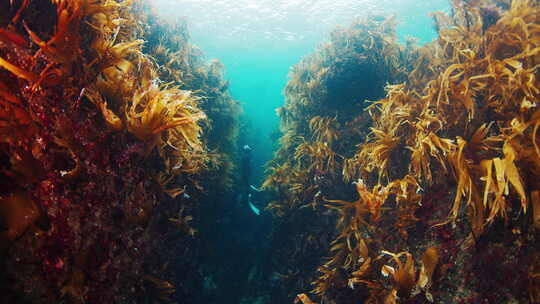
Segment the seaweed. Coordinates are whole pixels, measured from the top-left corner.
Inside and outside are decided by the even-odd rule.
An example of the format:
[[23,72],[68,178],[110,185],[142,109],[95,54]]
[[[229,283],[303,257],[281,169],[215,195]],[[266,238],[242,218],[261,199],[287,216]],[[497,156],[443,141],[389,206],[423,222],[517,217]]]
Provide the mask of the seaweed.
[[[212,152],[205,139],[210,129],[202,123],[208,117],[201,108],[204,99],[219,90],[224,102],[212,104],[213,112],[231,111],[221,80],[206,82],[205,90],[183,87],[184,79],[159,78],[163,66],[146,53],[144,45],[150,34],[148,28],[141,26],[150,15],[149,8],[138,1],[55,1],[8,1],[6,23],[3,16],[0,32],[0,166],[0,211],[2,263],[2,301],[11,302],[21,299],[43,303],[82,303],[172,301],[186,291],[174,287],[184,275],[189,276],[195,272],[176,274],[169,269],[179,258],[189,261],[190,252],[196,249],[192,221],[203,192],[201,171],[218,175]],[[211,76],[196,74],[191,81],[205,81]],[[177,59],[196,57],[202,54],[176,54]],[[220,78],[217,68],[207,67],[213,78]],[[174,66],[174,73],[180,73],[188,67]],[[236,122],[233,118],[229,130],[234,130]],[[212,191],[224,191],[219,186]]]
[[[534,245],[538,180],[538,113],[537,109],[538,5],[535,1],[452,1],[452,15],[433,13],[439,37],[436,41],[419,48],[409,43],[403,46],[370,36],[388,32],[390,22],[382,22],[380,29],[369,19],[364,26],[353,26],[351,32],[366,39],[369,46],[383,47],[378,53],[366,52],[345,65],[354,71],[356,63],[373,62],[384,67],[365,70],[377,80],[376,70],[394,68],[394,74],[386,73],[386,95],[370,103],[358,103],[358,98],[344,84],[324,81],[336,76],[333,71],[349,74],[330,65],[333,53],[342,56],[352,48],[367,47],[349,38],[345,43],[328,44],[320,53],[327,55],[306,60],[296,67],[286,89],[287,103],[279,113],[282,118],[283,136],[280,149],[271,163],[266,187],[275,190],[277,201],[269,205],[277,218],[294,218],[303,207],[316,206],[321,228],[329,221],[335,221],[334,239],[319,256],[330,256],[319,268],[320,276],[317,280],[310,271],[305,276],[313,279],[315,302],[340,303],[361,299],[367,303],[423,302],[416,290],[423,290],[428,301],[459,302],[529,300],[536,297],[534,287],[529,285],[530,297],[518,291],[526,289],[525,282],[535,282],[534,275],[526,270],[537,250]],[[498,272],[521,277],[508,287],[494,280],[482,280]],[[480,261],[491,255],[502,257],[501,251],[507,252],[502,265],[487,270]],[[338,89],[344,94],[329,104],[327,91]],[[288,238],[299,241],[304,233],[308,239],[316,229],[311,229]],[[389,254],[396,268],[381,263],[384,253]],[[335,154],[322,153],[321,142]],[[301,191],[289,190],[298,183],[304,183]],[[289,286],[288,290],[304,293],[308,290]],[[356,180],[356,195],[348,184]],[[385,280],[383,274],[391,275],[392,281]],[[419,271],[415,265],[422,255]],[[327,90],[326,82],[336,85]],[[462,291],[451,296],[452,291]],[[294,154],[294,159],[285,158]]]
[[[355,152],[360,139],[366,135],[365,126],[371,122],[365,110],[367,103],[363,100],[383,97],[385,82],[396,83],[403,80],[411,65],[410,61],[400,62],[399,58],[406,57],[411,59],[416,56],[395,42],[394,19],[369,17],[355,21],[351,26],[335,30],[331,35],[329,43],[322,44],[317,51],[292,68],[285,91],[286,103],[276,111],[281,119],[281,133],[280,146],[273,160],[268,163],[268,175],[262,187],[273,192],[275,199],[268,204],[267,208],[278,220],[272,239],[289,245],[274,255],[276,271],[282,278],[282,287],[273,295],[275,303],[293,299],[295,295],[309,288],[307,283],[316,279],[316,264],[329,248],[335,257],[319,269],[323,275],[317,281],[315,291],[319,294],[333,293],[338,288],[343,289],[348,288],[346,274],[351,268],[359,267],[356,245],[365,240],[361,234],[364,228],[370,226],[369,221],[378,222],[386,194],[382,188],[370,190],[364,188],[362,181],[357,182],[356,189],[360,197],[357,201],[335,200],[326,198],[351,194],[355,191],[348,186],[349,181],[359,179],[356,174],[359,170],[356,161],[350,158]],[[282,276],[283,273],[295,273],[299,265],[310,265],[311,271],[298,273],[294,276]],[[300,227],[288,222],[300,220],[310,224]],[[325,240],[336,239],[328,246],[319,236],[323,230]],[[389,138],[389,146],[399,145],[397,141]],[[306,243],[316,247],[316,251],[304,248]],[[311,223],[310,216],[314,216],[323,220]],[[357,271],[357,280],[363,280],[362,275]],[[339,212],[327,212],[329,206]],[[280,235],[278,231],[286,231],[288,236]],[[294,277],[298,284],[291,286]],[[351,214],[355,215],[353,219],[348,219]],[[362,265],[369,268],[369,262]],[[387,147],[390,154],[392,147]],[[295,230],[287,231],[285,227]]]

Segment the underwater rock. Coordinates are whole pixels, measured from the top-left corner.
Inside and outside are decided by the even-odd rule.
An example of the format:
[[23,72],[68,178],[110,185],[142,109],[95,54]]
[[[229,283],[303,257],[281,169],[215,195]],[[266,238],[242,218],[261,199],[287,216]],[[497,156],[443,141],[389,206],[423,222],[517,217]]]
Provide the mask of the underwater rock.
[[[292,71],[286,91],[287,103],[279,112],[283,134],[279,151],[269,165],[269,175],[263,187],[274,191],[275,200],[268,207],[289,235],[272,235],[287,245],[273,255],[277,261],[284,255],[295,257],[281,265],[282,273],[295,272],[299,264],[306,266],[295,278],[296,282],[314,281],[315,302],[342,303],[367,294],[366,303],[462,302],[467,303],[516,301],[525,303],[536,296],[534,287],[528,287],[528,280],[535,281],[533,272],[527,272],[538,249],[534,244],[537,236],[535,206],[537,201],[539,156],[537,149],[539,117],[536,109],[539,91],[535,72],[538,46],[537,28],[540,6],[535,1],[517,0],[511,1],[453,1],[453,15],[434,13],[439,39],[422,47],[377,44],[377,36],[367,45],[393,51],[365,52],[356,61],[320,59],[367,47],[359,39],[333,40],[316,59],[305,60]],[[381,62],[377,54],[394,63],[396,74],[385,74],[391,85],[386,86],[386,96],[366,107],[370,117],[360,115],[363,106],[354,105],[356,92],[348,88],[352,81],[345,68],[359,66],[364,62]],[[359,37],[388,33],[379,20],[371,20],[347,30]],[[292,285],[284,278],[280,297],[292,300],[294,295],[309,291],[309,287],[300,283]],[[332,241],[320,247],[312,245],[323,236],[318,231],[331,231]],[[316,278],[317,265],[311,261],[316,247],[318,257],[331,256],[318,268],[320,275]],[[394,264],[385,266],[382,253],[391,254]],[[496,277],[520,277],[510,284],[492,278]],[[312,224],[291,229],[291,220]],[[320,103],[335,88],[334,100]],[[342,76],[332,72],[332,62],[341,69]],[[497,260],[497,265],[484,263]],[[422,260],[420,271],[415,267]]]
[[[2,1],[0,12],[0,242],[3,254],[0,301],[10,303],[22,298],[38,303],[132,303],[177,297],[176,289],[165,286],[163,282],[178,282],[192,276],[195,266],[188,267],[192,273],[173,273],[168,270],[171,261],[193,263],[189,253],[196,248],[191,220],[196,213],[205,186],[216,193],[231,185],[235,174],[231,166],[221,163],[234,157],[237,103],[230,98],[218,63],[206,64],[188,40],[185,25],[181,24],[169,33],[170,42],[162,52],[155,48],[164,27],[142,1],[75,1]],[[224,118],[228,125],[215,131],[205,119]],[[146,47],[157,50],[167,62],[156,62]],[[207,146],[209,134],[227,139]],[[221,184],[206,182],[206,176],[221,176]],[[167,219],[181,215],[182,225],[176,225]],[[149,280],[156,287],[144,289]],[[192,200],[178,195],[188,192]],[[173,76],[159,74],[166,70]]]

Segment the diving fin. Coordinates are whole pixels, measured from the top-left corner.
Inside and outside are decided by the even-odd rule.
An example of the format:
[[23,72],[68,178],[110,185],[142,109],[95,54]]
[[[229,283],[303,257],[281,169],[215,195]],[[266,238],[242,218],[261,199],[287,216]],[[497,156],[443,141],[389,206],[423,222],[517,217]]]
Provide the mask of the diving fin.
[[251,209],[256,215],[260,215],[260,210],[252,203],[251,199],[252,195],[250,193],[248,196],[248,202]]
[[255,191],[258,192],[262,192],[263,190],[252,185],[250,185],[250,188]]

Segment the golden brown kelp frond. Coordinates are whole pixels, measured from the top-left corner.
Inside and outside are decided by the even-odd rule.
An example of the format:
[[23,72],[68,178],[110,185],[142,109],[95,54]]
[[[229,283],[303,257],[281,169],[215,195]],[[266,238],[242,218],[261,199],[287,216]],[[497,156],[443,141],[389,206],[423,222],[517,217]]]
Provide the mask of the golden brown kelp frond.
[[396,67],[401,64],[398,59],[400,55],[400,49],[397,43],[395,43],[396,37],[395,31],[396,21],[395,16],[385,17],[375,16],[371,16],[366,18],[360,18],[354,21],[350,27],[346,28],[340,28],[331,33],[331,39],[332,44],[335,48],[330,48],[326,50],[329,52],[339,52],[348,51],[360,48],[365,49],[365,55],[371,60],[376,61],[381,60],[388,67],[392,66]]
[[278,167],[271,167],[266,171],[270,173],[267,177],[262,186],[263,189],[274,191],[279,194],[278,199],[273,202],[267,207],[269,210],[276,211],[280,210],[279,215],[285,215],[284,210],[293,210],[297,208],[304,208],[309,207],[314,209],[323,202],[320,196],[319,186],[316,179],[313,178],[309,169],[290,168],[288,163]]
[[[334,110],[338,104],[350,102],[361,104],[365,98],[375,98],[381,96],[383,83],[371,88],[367,88],[362,92],[359,88],[365,86],[361,81],[362,75],[358,75],[358,84],[356,89],[343,82],[342,75],[350,72],[343,69],[347,64],[337,64],[338,60],[342,62],[347,62],[360,69],[376,73],[384,79],[392,79],[390,82],[403,77],[403,68],[398,59],[402,50],[395,41],[392,18],[365,18],[356,20],[350,27],[337,29],[331,35],[331,42],[321,45],[316,53],[304,59],[298,64],[292,68],[289,77],[289,81],[285,89],[286,101],[285,108],[295,116],[299,117],[308,114],[309,119],[317,115],[323,116],[327,108]],[[347,93],[358,94],[358,97],[350,96],[355,100],[339,100]],[[345,93],[336,91],[335,85],[344,86]],[[309,109],[315,110],[310,116]],[[352,112],[358,112],[359,108]]]
[[[33,57],[26,60],[25,67],[19,66],[0,57],[0,66],[6,69],[17,76],[30,82],[34,89],[41,85],[57,85],[63,81],[65,77],[70,76],[72,72],[73,64],[81,58],[83,50],[81,48],[81,36],[80,25],[84,16],[81,7],[81,3],[77,1],[52,1],[57,15],[55,28],[49,41],[42,40],[28,25],[28,20],[23,20],[24,29],[20,31],[26,31],[28,37],[24,37],[19,34],[8,29],[0,29],[1,40],[16,51],[21,55],[29,50],[30,45],[27,41],[31,41],[39,50]],[[25,2],[25,4],[21,5],[19,13],[24,11],[28,2]],[[43,59],[47,63],[41,62],[37,63]],[[28,70],[30,67],[35,71]],[[13,18],[18,19],[19,15]],[[39,67],[39,71],[34,70]]]
[[[416,269],[414,264],[414,260],[412,256],[409,252],[403,252],[396,254],[386,251],[382,251],[383,254],[391,255],[393,263],[395,261],[396,268],[388,265],[384,265],[382,269],[383,274],[385,273],[392,276],[394,283],[394,290],[397,290],[396,295],[401,298],[406,298],[410,296],[413,289],[416,283]],[[401,257],[405,257],[405,263],[403,263]]]
[[481,194],[478,186],[475,181],[478,176],[474,176],[475,168],[479,164],[474,164],[466,157],[465,152],[467,142],[461,138],[457,138],[457,149],[448,156],[457,182],[455,199],[451,210],[449,220],[454,220],[458,217],[460,210],[461,202],[464,196],[466,199],[466,204],[470,217],[474,235],[478,236],[482,233],[484,224],[483,222],[484,212],[484,207],[481,202]]
[[409,71],[406,81],[409,90],[420,92],[424,89],[426,83],[434,79],[437,75],[443,71],[446,65],[440,57],[442,52],[441,48],[434,42],[427,43],[422,47],[418,47],[410,42],[408,42],[405,52],[406,60]]
[[377,229],[378,223],[383,216],[382,211],[382,206],[390,196],[394,197],[400,211],[395,225],[400,231],[417,220],[414,216],[414,212],[419,206],[421,196],[417,194],[419,186],[411,175],[385,186],[378,185],[370,190],[360,179],[356,184],[356,189],[359,196],[358,201],[350,202],[339,200],[326,200],[330,203],[327,207],[338,210],[339,216],[336,227],[340,234],[332,244],[331,251],[333,256],[324,266],[329,267],[344,267],[348,269],[357,269],[353,274],[350,284],[358,283],[369,268],[368,253],[366,242],[363,235],[367,232],[371,234],[373,229]]
[[345,159],[343,161],[343,166],[341,174],[343,176],[343,180],[346,182],[351,182],[359,176],[361,176],[361,169],[363,169],[359,166],[359,162],[355,156],[351,157],[353,158]]
[[279,166],[271,167],[266,168],[267,177],[263,183],[262,188],[265,189],[271,189],[278,190],[280,186],[286,185],[288,180],[289,180],[289,176],[291,168],[289,163],[285,163]]
[[385,188],[390,195],[395,204],[392,208],[395,212],[393,225],[398,231],[400,235],[405,241],[409,236],[408,228],[409,229],[418,223],[419,219],[417,216],[417,212],[421,207],[422,195],[420,194],[423,190],[420,186],[419,181],[414,176],[409,174],[401,179],[392,181]]
[[[516,102],[521,103],[524,96],[530,99],[538,93],[533,89],[534,77],[530,74],[534,64],[526,59],[536,57],[538,42],[538,31],[534,30],[537,19],[533,8],[529,7],[528,9],[519,10],[513,9],[501,15],[496,24],[488,28],[484,37],[474,37],[467,47],[459,45],[457,41],[464,41],[473,29],[460,34],[455,37],[455,42],[449,37],[447,43],[459,52],[460,58],[448,56],[447,60],[451,63],[440,79],[439,89],[437,95],[437,102],[447,103],[448,97],[455,96],[467,109],[470,120],[474,114],[474,108],[478,106],[475,96],[486,96],[485,100],[497,108],[501,107],[501,113],[515,110]],[[518,7],[530,5],[522,1],[514,1],[514,6]],[[479,13],[475,11],[466,13],[479,17]],[[441,37],[447,37],[446,33],[441,33]],[[492,98],[499,95],[499,98]]]
[[177,137],[179,141],[184,142],[184,146],[179,148],[170,146],[170,145],[164,142],[158,147],[160,155],[165,161],[165,172],[176,175],[181,173],[190,174],[195,174],[199,173],[204,169],[216,169],[214,168],[208,168],[216,163],[216,157],[207,151],[194,149],[186,144],[182,137]]
[[392,157],[392,153],[398,146],[401,140],[396,133],[396,128],[387,133],[379,129],[371,128],[371,135],[368,142],[359,148],[359,152],[356,156],[356,161],[360,164],[364,164],[363,169],[368,172],[371,172],[376,169],[379,171],[379,180],[388,177],[389,163]]
[[[510,145],[504,145],[503,155],[507,156],[502,159],[498,157],[492,158],[493,154],[499,154],[497,147],[501,142],[502,138],[498,136],[487,137],[489,127],[483,125],[474,132],[469,141],[459,137],[457,138],[458,149],[448,156],[455,172],[458,183],[456,195],[450,218],[455,219],[458,215],[460,202],[463,197],[467,197],[467,204],[470,209],[474,231],[478,236],[484,221],[484,207],[491,211],[486,219],[489,224],[497,214],[506,217],[506,200],[503,196],[503,191],[508,194],[508,184],[510,180],[521,198],[524,210],[526,210],[525,193],[518,170],[514,163],[516,153]],[[481,183],[485,183],[483,194],[483,204],[480,204],[480,187]]]
[[363,232],[359,231],[350,231],[350,233],[340,235],[337,239],[332,242],[330,251],[333,257],[317,270],[322,274],[313,282],[314,288],[311,292],[320,296],[323,300],[332,298],[333,293],[337,290],[347,289],[352,290],[366,288],[370,290],[370,294],[374,295],[382,289],[382,285],[372,279],[374,270],[373,259],[370,255],[368,244],[362,237]]
[[91,89],[89,89],[84,91],[89,100],[93,103],[100,109],[102,114],[104,118],[107,123],[113,130],[118,131],[122,130],[124,127],[122,120],[108,107],[107,103],[104,99],[99,91]]
[[185,215],[185,206],[181,207],[176,218],[169,218],[169,222],[171,222],[177,228],[184,233],[191,236],[192,237],[194,237],[197,232],[197,230],[196,229],[192,227],[191,221],[193,220],[193,216],[189,215]]
[[176,175],[167,174],[164,172],[160,172],[156,177],[156,181],[161,188],[162,191],[167,194],[172,198],[176,198],[179,195],[185,193],[185,187],[183,188],[178,187],[174,188],[169,188],[169,184],[174,181],[173,180],[175,176]]
[[16,76],[20,78],[28,81],[33,83],[38,81],[39,80],[39,76],[34,73],[25,70],[19,67],[0,57],[0,67],[1,67],[7,70],[12,73]]
[[86,1],[81,1],[84,13],[89,18],[88,23],[102,34],[110,34],[114,33],[119,25],[121,25],[124,20],[120,20],[129,15],[132,3],[132,0],[124,0],[120,1],[112,0],[84,0]]
[[415,92],[407,89],[403,83],[398,85],[390,85],[386,87],[387,93],[387,97],[371,104],[367,109],[373,120],[373,128],[380,130],[386,133],[394,134],[398,134],[397,132],[402,130],[407,122],[415,121],[422,111],[423,109],[421,100],[415,96]]
[[[511,145],[506,144],[503,149],[504,158],[496,158],[488,160],[484,160],[481,165],[484,170],[485,174],[481,179],[485,182],[485,186],[483,202],[484,206],[490,207],[490,213],[486,222],[490,222],[498,215],[506,218],[506,199],[503,197],[509,194],[509,186],[512,185],[513,191],[518,194],[521,202],[521,208],[526,212],[528,205],[528,200],[523,181],[519,170],[515,163],[516,159],[517,153]],[[493,200],[488,199],[493,195]]]
[[112,36],[110,37],[98,37],[93,44],[93,48],[97,53],[99,57],[96,65],[99,70],[103,71],[104,75],[112,80],[116,80],[115,74],[110,71],[107,74],[107,69],[114,67],[125,73],[130,71],[133,66],[129,65],[134,63],[137,56],[141,54],[141,45],[145,42],[141,39],[124,42],[118,42],[117,36]]
[[[106,100],[115,108],[123,107],[138,87],[146,87],[150,81],[156,78],[154,71],[147,59],[141,57],[142,55],[141,50],[142,40],[138,40],[127,42],[103,41],[98,43],[99,39],[94,42],[94,48],[97,52],[99,57],[94,67],[99,74],[95,81],[95,89],[99,90]],[[101,46],[95,46],[96,43],[106,44]]]
[[315,302],[311,301],[307,295],[305,294],[298,294],[295,299],[295,304],[302,302],[300,303],[304,304],[316,304]]
[[304,91],[305,85],[309,80],[311,76],[310,75],[309,65],[307,61],[303,61],[298,64],[292,67],[289,73],[289,80],[286,87],[284,92],[288,96],[297,95],[295,94],[300,94]]
[[307,195],[313,191],[315,186],[310,184],[310,179],[311,177],[308,170],[294,170],[288,174],[290,174],[290,179],[288,184],[290,193],[296,196]]
[[[173,147],[178,145],[177,140],[184,141],[193,148],[200,149],[201,145],[199,138],[201,129],[197,121],[205,118],[205,114],[200,111],[197,107],[197,98],[193,96],[191,92],[182,90],[175,88],[161,89],[155,85],[150,86],[150,87],[137,91],[134,96],[132,101],[126,109],[127,129],[136,136],[139,140],[150,143],[150,145],[156,144],[159,138],[163,138],[163,140]],[[162,137],[161,133],[170,129],[172,129]]]
[[294,153],[295,149],[301,144],[305,142],[305,138],[297,133],[294,129],[287,129],[283,134],[279,140],[280,147],[276,154],[277,159],[284,160],[288,159],[289,155]]
[[[366,224],[366,216],[370,215],[369,221],[376,222],[381,218],[381,208],[389,194],[388,188],[378,185],[372,189],[368,189],[362,180],[358,180],[355,184],[357,193],[359,198],[353,202],[349,202],[341,200],[326,200],[330,203],[328,207],[336,209],[340,212],[342,220],[338,220],[338,226],[342,225],[348,217],[352,215],[352,219],[348,225],[350,225],[352,230],[361,230],[361,227]],[[353,210],[352,214],[349,214],[349,210]]]
[[336,119],[337,118],[328,117],[314,116],[310,121],[309,125],[312,132],[314,140],[327,143],[331,146],[334,141],[339,137],[339,124]]
[[340,156],[333,151],[325,141],[325,143],[316,141],[312,143],[308,142],[305,142],[298,146],[295,151],[294,158],[297,162],[296,167],[300,169],[302,168],[306,168],[310,171],[317,170],[320,172],[327,172],[332,174],[336,174],[337,160]]
[[[397,299],[406,299],[417,294],[421,291],[425,291],[425,295],[429,302],[433,302],[433,297],[429,290],[432,280],[433,274],[439,262],[439,251],[438,247],[429,247],[423,252],[419,271],[417,271],[412,254],[408,252],[403,252],[396,254],[383,250],[382,254],[390,255],[396,266],[395,268],[389,265],[382,266],[381,273],[385,276],[391,275],[394,285],[392,290],[387,294],[386,301],[390,301],[397,304]],[[403,263],[402,257],[405,257],[405,263]]]
[[[516,165],[517,153],[509,138],[502,148],[502,157],[490,158],[490,153],[482,153],[496,151],[495,145],[501,142],[501,136],[493,137],[487,137],[488,127],[484,125],[474,132],[469,142],[458,136],[457,142],[458,148],[448,156],[451,163],[458,182],[456,195],[450,218],[455,220],[458,215],[461,201],[463,197],[467,199],[466,203],[471,213],[474,232],[479,235],[484,224],[484,211],[485,207],[489,212],[485,221],[490,224],[496,216],[506,217],[507,207],[507,200],[505,196],[509,194],[509,184],[519,196],[521,203],[521,207],[525,212],[527,208],[527,197],[524,184],[521,176],[523,175]],[[480,190],[482,183],[485,183],[483,192]]]
[[[485,126],[479,129],[471,138],[465,152],[458,151],[467,141],[461,140],[457,146],[452,139],[445,139],[440,136],[446,132],[470,134],[469,127],[479,123],[463,123],[485,117],[477,115],[478,108],[485,110],[487,106],[501,116],[499,122],[503,126],[509,124],[512,118],[510,113],[518,113],[529,112],[525,115],[530,117],[531,100],[536,100],[537,95],[535,78],[532,73],[536,66],[525,67],[530,63],[524,58],[532,58],[536,56],[535,31],[528,29],[523,20],[536,20],[532,8],[519,11],[515,9],[508,13],[503,14],[496,24],[492,24],[484,33],[489,39],[483,38],[482,20],[477,9],[451,20],[459,23],[457,27],[447,26],[440,31],[446,62],[450,63],[441,75],[426,86],[425,95],[415,103],[420,106],[417,118],[413,120],[406,118],[407,124],[399,127],[399,131],[392,131],[405,136],[405,141],[411,150],[411,169],[417,177],[423,178],[429,185],[434,178],[432,174],[433,160],[442,171],[447,169],[447,159],[451,159],[457,176],[459,193],[465,192],[471,194],[473,184],[482,183],[478,179],[481,175],[478,161],[496,152],[496,143],[501,141],[500,137],[494,136],[484,140],[488,132]],[[388,102],[379,103],[379,107],[386,104],[405,112],[410,114],[410,107],[406,103],[394,104]],[[393,120],[381,109],[381,116],[375,116],[375,123],[381,122],[387,124]],[[507,58],[497,59],[496,58],[507,52]],[[517,32],[518,36],[509,37],[511,32]],[[464,153],[473,159],[464,160]],[[453,209],[453,216],[457,216],[457,210]],[[469,182],[468,176],[476,176]],[[485,49],[490,50],[489,54],[483,53]],[[509,20],[509,14],[514,16]],[[464,22],[470,22],[466,27]]]
[[[192,207],[199,199],[189,199],[202,191],[199,173],[203,169],[220,165],[217,153],[209,153],[202,138],[205,128],[198,124],[206,118],[191,88],[177,87],[179,80],[161,88],[158,76],[160,65],[144,54],[143,19],[147,12],[137,10],[140,1],[106,0],[73,1],[69,0],[45,1],[6,1],[18,6],[5,13],[16,19],[9,27],[0,29],[0,195],[4,199],[0,203],[0,246],[9,245],[9,256],[0,267],[10,279],[9,293],[32,302],[54,303],[63,302],[138,302],[141,298],[135,281],[147,268],[156,269],[156,264],[167,263],[173,256],[166,248],[175,224],[189,235]],[[223,106],[227,101],[226,89],[213,69],[210,76],[200,73],[193,76],[211,88],[199,95],[219,94],[213,113],[236,110],[233,106]],[[171,283],[154,278],[145,280],[156,301],[174,297],[175,291]],[[229,131],[234,129],[234,121],[223,128]],[[184,243],[183,248],[188,251],[191,243]],[[41,217],[42,210],[50,217]],[[174,258],[183,258],[175,251]],[[155,146],[157,152],[147,153]]]
[[106,0],[85,2],[85,12],[89,30],[94,32],[87,52],[93,56],[93,60],[86,66],[93,72],[87,74],[95,78],[90,79],[93,89],[98,91],[111,108],[112,112],[119,116],[123,116],[122,109],[126,106],[126,102],[131,99],[135,90],[141,87],[146,87],[157,77],[155,72],[156,66],[152,66],[148,59],[142,54],[142,47],[144,40],[140,39],[141,33],[137,20],[138,16],[145,14],[141,12],[137,12],[131,0],[122,1]]
[[368,109],[371,116],[374,120],[373,127],[370,127],[371,132],[366,139],[366,143],[358,146],[355,158],[358,161],[357,166],[361,166],[363,171],[368,172],[376,171],[380,181],[388,176],[394,151],[405,144],[406,137],[410,130],[411,122],[416,121],[417,111],[414,107],[418,107],[420,100],[410,95],[410,92],[406,91],[404,84],[387,86],[388,97],[372,104]]
[[323,274],[312,284],[316,286],[312,292],[324,296],[329,291],[342,288],[347,285],[347,280],[337,267],[327,268],[323,266],[317,270]]
[[417,285],[421,290],[425,291],[427,299],[431,302],[433,302],[433,297],[429,291],[433,279],[433,275],[439,262],[440,256],[440,249],[434,246],[426,249],[422,256],[421,263],[421,267],[419,271]]
[[[319,271],[323,273],[313,284],[315,286],[314,293],[323,295],[328,289],[328,284],[334,284],[338,283],[343,285],[340,287],[347,287],[354,288],[356,285],[368,283],[367,276],[371,274],[373,268],[371,264],[372,260],[370,256],[366,240],[362,237],[364,230],[350,230],[342,232],[331,244],[330,252],[332,256],[322,267]],[[341,268],[346,270],[350,273],[350,277],[346,277],[340,282],[330,282],[336,278],[329,277],[323,269],[331,269],[333,268]],[[345,272],[341,275],[348,275]]]
[[[204,168],[203,172],[206,188],[211,188],[219,192],[218,187],[229,188],[233,186],[237,173],[232,163],[237,157],[237,137],[239,133],[239,118],[242,112],[239,102],[232,99],[228,91],[229,83],[224,78],[224,65],[218,60],[212,60],[207,63],[201,50],[190,42],[186,22],[180,19],[173,23],[155,14],[145,15],[142,22],[149,25],[144,33],[145,43],[142,49],[149,57],[154,66],[155,76],[152,80],[158,77],[161,81],[175,85],[182,90],[189,91],[200,100],[196,105],[206,116],[204,123],[200,125],[200,131],[192,129],[188,132],[200,132],[200,141],[199,145],[192,141],[190,149],[179,148],[186,151],[194,148],[192,160]],[[170,164],[178,162],[187,165],[187,161],[181,161],[182,153],[178,153],[177,159]],[[178,137],[180,129],[172,130],[168,132]],[[199,150],[203,148],[213,152],[203,155]],[[193,170],[187,169],[186,173]]]
[[[136,8],[131,6],[129,1],[122,2],[106,1],[99,3],[94,3],[88,7],[88,12],[92,14],[91,25],[97,32],[92,44],[98,58],[91,64],[99,74],[94,85],[88,94],[102,112],[106,121],[116,130],[120,130],[123,125],[140,140],[147,143],[148,153],[157,143],[162,159],[168,159],[171,167],[166,169],[168,173],[176,172],[191,173],[197,172],[205,165],[209,158],[204,149],[201,138],[203,131],[198,121],[207,117],[198,107],[199,97],[195,97],[191,91],[181,90],[177,87],[158,86],[159,81],[157,77],[160,66],[152,62],[142,51],[144,41],[137,38],[140,30],[136,24],[136,18],[144,18],[145,13],[138,17],[134,16]],[[181,81],[177,79],[173,79],[177,84]],[[168,56],[168,51],[164,49],[164,53]]]
[[410,169],[413,174],[430,184],[433,179],[432,168],[433,164],[432,159],[436,161],[437,166],[443,175],[447,171],[446,160],[446,156],[455,149],[455,147],[452,140],[439,137],[433,132],[426,130],[418,123],[414,127],[421,129],[417,131],[415,141],[407,148],[411,150],[411,158]]

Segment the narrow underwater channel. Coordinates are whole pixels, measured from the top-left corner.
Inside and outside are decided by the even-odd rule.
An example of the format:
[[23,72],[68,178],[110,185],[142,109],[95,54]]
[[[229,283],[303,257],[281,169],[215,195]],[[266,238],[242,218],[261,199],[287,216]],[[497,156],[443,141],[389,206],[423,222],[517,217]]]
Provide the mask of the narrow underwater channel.
[[[269,19],[272,24],[262,25],[256,19],[264,19],[271,3],[222,3],[206,12],[204,3],[196,2],[187,3],[183,12],[190,27],[192,41],[203,50],[207,58],[218,59],[225,67],[225,77],[229,82],[232,97],[241,102],[243,109],[238,144],[239,151],[247,144],[251,149],[251,173],[250,184],[260,188],[265,179],[269,162],[279,146],[280,122],[276,111],[285,104],[284,91],[294,66],[315,51],[317,46],[328,41],[330,33],[335,27],[345,25],[364,13],[357,15],[350,14],[342,19],[337,18],[343,11],[333,11],[336,19],[323,26],[317,26],[318,32],[298,22],[301,14],[295,15],[294,9],[289,12],[276,8],[274,13],[283,15],[279,22]],[[208,212],[200,215],[216,225],[205,225],[214,256],[207,256],[215,265],[206,272],[205,292],[208,296],[203,303],[275,303],[288,302],[296,296],[285,293],[279,284],[282,274],[277,271],[276,251],[281,246],[290,246],[282,238],[283,234],[291,233],[297,228],[289,223],[272,225],[272,217],[269,211],[264,209],[273,197],[266,192],[256,196],[256,204],[264,213],[260,216],[254,213],[244,201],[239,200],[234,193],[224,198],[218,198]],[[400,40],[412,34],[422,43],[431,41],[435,35],[428,12],[447,8],[447,3],[442,1],[424,6],[417,10],[408,9],[409,15],[400,14]],[[349,77],[356,77],[368,71],[356,71]],[[163,3],[162,14],[173,16],[164,9],[168,4]],[[394,12],[383,12],[382,8],[374,8],[387,16]],[[312,257],[310,263],[314,265],[320,261]],[[328,5],[321,2],[321,11]],[[244,165],[240,162],[238,166],[241,171]],[[215,29],[209,33],[208,27]],[[195,16],[203,15],[202,20]],[[223,18],[230,13],[231,17]],[[346,93],[352,96],[356,93]],[[417,24],[413,25],[413,18]]]
[[0,303],[87,304],[167,303],[188,304],[293,304],[540,303],[540,109],[540,2],[533,0],[148,0],[0,0]]

